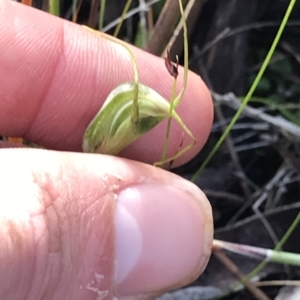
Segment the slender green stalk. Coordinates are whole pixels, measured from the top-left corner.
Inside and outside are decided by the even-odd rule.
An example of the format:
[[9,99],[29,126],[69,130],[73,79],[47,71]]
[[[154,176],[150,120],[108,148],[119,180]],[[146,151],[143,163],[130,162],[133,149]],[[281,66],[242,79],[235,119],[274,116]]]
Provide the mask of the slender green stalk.
[[182,18],[181,22],[183,23],[183,27],[184,47],[184,68],[183,85],[182,89],[180,93],[176,99],[174,101],[174,109],[178,106],[181,100],[186,89],[188,76],[189,59],[188,48],[188,34],[186,21],[185,17],[185,13],[183,8],[182,1],[180,0],[178,0],[181,14]]
[[173,82],[172,93],[170,105],[169,115],[168,120],[167,126],[166,137],[164,143],[163,151],[161,159],[161,161],[165,161],[168,148],[169,138],[170,134],[172,117],[174,108],[174,102],[176,91],[177,79],[175,78]]
[[115,36],[113,37],[117,37],[118,35],[124,20],[127,13],[132,2],[132,0],[127,0],[126,4],[124,8],[120,18],[121,18],[121,19],[116,28],[113,35]]
[[84,27],[93,32],[102,36],[111,41],[124,47],[127,51],[130,56],[133,65],[134,77],[134,103],[131,117],[133,122],[136,123],[139,118],[138,96],[139,72],[138,74],[137,62],[134,54],[130,47],[124,42],[116,38],[109,35],[104,34],[98,31],[92,29],[86,26],[84,26]]
[[72,21],[75,22],[76,22],[77,18],[77,12],[78,0],[72,0]]
[[[127,51],[132,61],[134,74],[134,82],[137,84],[139,81],[139,75],[138,73],[137,62],[134,54],[130,47],[124,42],[109,35],[106,35],[105,33],[105,38],[124,47]],[[98,33],[96,34],[104,35],[104,34],[85,26],[87,29],[92,30],[92,31]]]
[[300,213],[299,213],[296,218],[283,237],[279,242],[277,246],[276,246],[274,250],[276,250],[281,249],[284,244],[285,244],[287,240],[290,236],[292,232],[293,232],[300,222]]
[[50,13],[56,16],[60,16],[60,0],[49,0],[49,13]]
[[268,53],[264,61],[260,70],[240,107],[234,116],[224,132],[217,143],[207,157],[203,163],[194,175],[191,180],[194,183],[200,173],[205,167],[217,151],[226,138],[229,133],[236,122],[241,115],[244,109],[248,103],[257,87],[272,57],[281,37],[284,30],[286,26],[288,20],[297,0],[291,0],[288,7],[282,22],[277,33]]
[[170,132],[173,113],[173,111],[179,104],[183,96],[186,89],[188,73],[188,59],[189,61],[188,52],[188,39],[187,28],[184,10],[183,8],[182,1],[178,0],[181,16],[181,22],[183,23],[184,45],[184,67],[183,86],[181,91],[177,97],[175,99],[176,85],[177,81],[175,78],[173,83],[172,94],[170,104],[169,115],[168,119],[167,130],[161,161],[165,161],[168,147]]
[[114,37],[109,37],[111,36],[107,35],[108,39],[119,44],[123,45],[128,52],[132,61],[133,65],[134,75],[134,100],[133,98],[134,103],[132,112],[131,117],[133,123],[135,123],[138,121],[139,117],[138,95],[139,89],[138,84],[139,86],[139,75],[137,66],[137,62],[133,52],[132,51],[129,46],[125,43],[115,39]]
[[100,5],[99,20],[99,30],[101,31],[104,25],[104,17],[106,5],[106,0],[100,0]]

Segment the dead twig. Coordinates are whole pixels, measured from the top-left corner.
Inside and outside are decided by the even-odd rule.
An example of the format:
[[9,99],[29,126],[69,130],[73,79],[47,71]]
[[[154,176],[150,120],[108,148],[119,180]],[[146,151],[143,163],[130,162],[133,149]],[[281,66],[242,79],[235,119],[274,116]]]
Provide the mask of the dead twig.
[[[265,113],[259,109],[253,108],[249,106],[246,106],[243,112],[243,114],[255,119],[262,121],[264,121],[280,130],[284,135],[291,135],[294,140],[300,141],[300,127],[294,124],[280,116],[272,116]],[[218,102],[226,105],[236,110],[238,110],[241,105],[241,103],[233,93],[229,93],[222,95],[211,91],[213,98]]]

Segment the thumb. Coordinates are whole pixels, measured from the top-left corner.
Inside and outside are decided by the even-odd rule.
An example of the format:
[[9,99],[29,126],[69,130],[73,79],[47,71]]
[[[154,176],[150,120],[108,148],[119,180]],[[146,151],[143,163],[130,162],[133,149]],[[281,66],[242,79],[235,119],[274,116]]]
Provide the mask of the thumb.
[[0,180],[1,184],[0,211],[0,299],[45,299],[123,299],[151,299],[167,290],[187,284],[198,276],[206,266],[210,253],[213,230],[211,208],[204,194],[192,184],[166,171],[136,162],[109,156],[59,152],[31,149],[2,149],[0,159]]

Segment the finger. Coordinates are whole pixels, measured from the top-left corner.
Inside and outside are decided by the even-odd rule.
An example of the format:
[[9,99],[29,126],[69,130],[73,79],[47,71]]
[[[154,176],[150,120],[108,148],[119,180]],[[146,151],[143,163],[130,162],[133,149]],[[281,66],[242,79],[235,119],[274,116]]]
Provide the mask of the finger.
[[100,155],[65,153],[33,149],[2,149],[0,159],[0,179],[2,184],[0,202],[0,299],[67,299],[94,299],[105,295],[108,300],[115,296],[119,299],[144,299],[151,298],[165,291],[188,283],[197,277],[204,269],[210,254],[212,241],[212,216],[210,206],[205,196],[196,186],[172,174],[151,166],[119,158]]
[[[0,35],[0,76],[1,86],[0,121],[1,135],[20,136],[51,149],[81,151],[82,136],[88,124],[100,108],[109,92],[120,83],[133,79],[133,67],[127,52],[124,48],[77,25],[11,1],[1,1],[0,16],[1,20]],[[197,144],[179,163],[186,161],[197,153],[207,139],[212,121],[212,104],[208,90],[197,75],[190,72],[186,94],[178,110],[180,116],[196,137]],[[146,84],[155,89],[169,100],[171,92],[172,79],[165,69],[163,60],[137,49],[133,48],[137,59],[141,82]],[[160,159],[166,132],[166,121],[121,153],[126,156],[151,163]],[[176,153],[184,140],[183,146],[192,141],[183,132],[179,125],[174,120],[171,132],[169,155]],[[179,88],[182,82],[182,69],[180,69]]]
[[23,148],[27,147],[25,145],[14,142],[12,142],[4,141],[0,140],[0,149],[5,148]]

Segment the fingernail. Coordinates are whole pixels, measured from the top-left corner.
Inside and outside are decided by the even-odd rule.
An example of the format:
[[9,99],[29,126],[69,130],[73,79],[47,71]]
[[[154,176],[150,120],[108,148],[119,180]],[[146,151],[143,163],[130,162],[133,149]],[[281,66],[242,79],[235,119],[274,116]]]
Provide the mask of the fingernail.
[[206,226],[211,212],[208,204],[204,201],[205,197],[200,191],[189,182],[186,188],[153,184],[142,184],[130,187],[120,192],[117,198],[116,211],[116,259],[115,272],[116,294],[119,298],[131,296],[155,294],[188,283],[202,271],[207,262],[210,250],[207,245],[207,241],[212,240],[212,224]]

